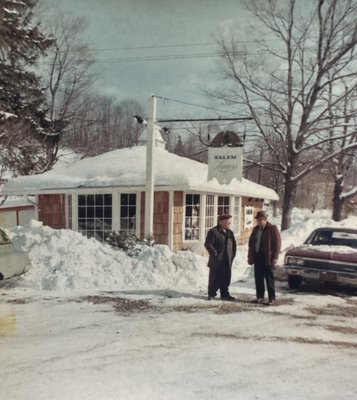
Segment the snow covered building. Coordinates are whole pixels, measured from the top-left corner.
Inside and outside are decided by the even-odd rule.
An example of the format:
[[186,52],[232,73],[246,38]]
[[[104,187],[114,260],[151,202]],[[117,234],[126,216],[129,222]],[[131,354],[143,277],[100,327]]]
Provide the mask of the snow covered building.
[[[105,240],[106,235],[113,231],[123,231],[134,234],[143,239],[145,235],[146,146],[144,132],[138,146],[115,150],[95,157],[85,158],[74,163],[37,175],[19,177],[8,181],[3,188],[3,194],[14,195],[35,195],[36,199],[38,219],[46,225],[56,228],[69,228],[100,240]],[[172,251],[187,249],[202,253],[204,241],[208,230],[216,224],[218,215],[229,212],[232,216],[232,228],[236,235],[238,243],[242,244],[246,242],[254,224],[254,213],[262,208],[265,200],[277,200],[278,196],[274,190],[245,179],[239,180],[233,179],[227,184],[220,184],[217,179],[208,179],[208,165],[170,153],[166,150],[160,132],[155,129],[155,141],[153,161],[154,187],[153,218],[153,229],[155,242],[168,245]]]
[[31,219],[35,218],[35,205],[30,199],[26,198],[8,199],[0,205],[0,227],[5,228],[10,228],[17,225],[25,225],[31,221]]

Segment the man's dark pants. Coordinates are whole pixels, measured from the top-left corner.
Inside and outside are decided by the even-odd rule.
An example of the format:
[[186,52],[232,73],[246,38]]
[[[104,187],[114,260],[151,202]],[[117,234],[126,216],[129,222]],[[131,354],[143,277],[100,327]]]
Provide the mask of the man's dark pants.
[[210,267],[209,277],[208,292],[208,297],[215,297],[219,288],[221,297],[225,297],[229,296],[229,290],[228,290],[231,280],[231,268],[228,262],[223,263],[218,267]]
[[268,293],[269,301],[275,300],[275,281],[272,269],[270,266],[265,264],[265,258],[263,253],[261,252],[255,254],[254,270],[256,290],[256,295],[258,299],[263,299],[265,291],[265,280],[266,284]]

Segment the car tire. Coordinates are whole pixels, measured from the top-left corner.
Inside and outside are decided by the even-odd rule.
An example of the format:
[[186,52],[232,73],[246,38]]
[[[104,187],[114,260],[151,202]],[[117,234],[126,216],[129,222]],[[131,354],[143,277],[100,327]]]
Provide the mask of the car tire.
[[302,280],[301,276],[291,275],[289,275],[288,278],[288,282],[289,288],[294,289],[298,289],[300,287]]

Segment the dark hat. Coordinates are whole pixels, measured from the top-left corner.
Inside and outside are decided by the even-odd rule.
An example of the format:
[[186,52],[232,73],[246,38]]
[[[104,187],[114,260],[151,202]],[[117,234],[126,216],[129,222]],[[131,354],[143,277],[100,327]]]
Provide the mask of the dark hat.
[[264,211],[258,211],[255,217],[256,219],[259,218],[267,218],[268,216],[266,212]]
[[233,217],[231,216],[233,215],[227,214],[223,214],[218,217],[218,221],[227,220]]

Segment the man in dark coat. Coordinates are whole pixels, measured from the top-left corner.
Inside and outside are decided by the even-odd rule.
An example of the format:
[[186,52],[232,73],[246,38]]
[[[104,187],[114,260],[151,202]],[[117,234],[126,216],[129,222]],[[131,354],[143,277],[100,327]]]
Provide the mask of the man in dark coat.
[[250,265],[254,265],[254,270],[256,291],[257,303],[264,303],[265,285],[265,281],[267,288],[269,305],[275,303],[275,281],[273,272],[273,268],[276,264],[279,256],[281,245],[281,238],[277,227],[267,221],[267,215],[265,211],[258,211],[256,215],[257,225],[254,227],[249,239],[248,262]]
[[218,219],[218,225],[209,230],[205,242],[205,247],[209,254],[208,268],[210,267],[208,289],[208,299],[213,299],[217,294],[218,288],[220,291],[220,296],[222,300],[232,301],[236,299],[229,294],[229,287],[231,280],[231,268],[233,260],[236,255],[236,241],[233,231],[229,229],[231,215],[227,214],[221,214]]

